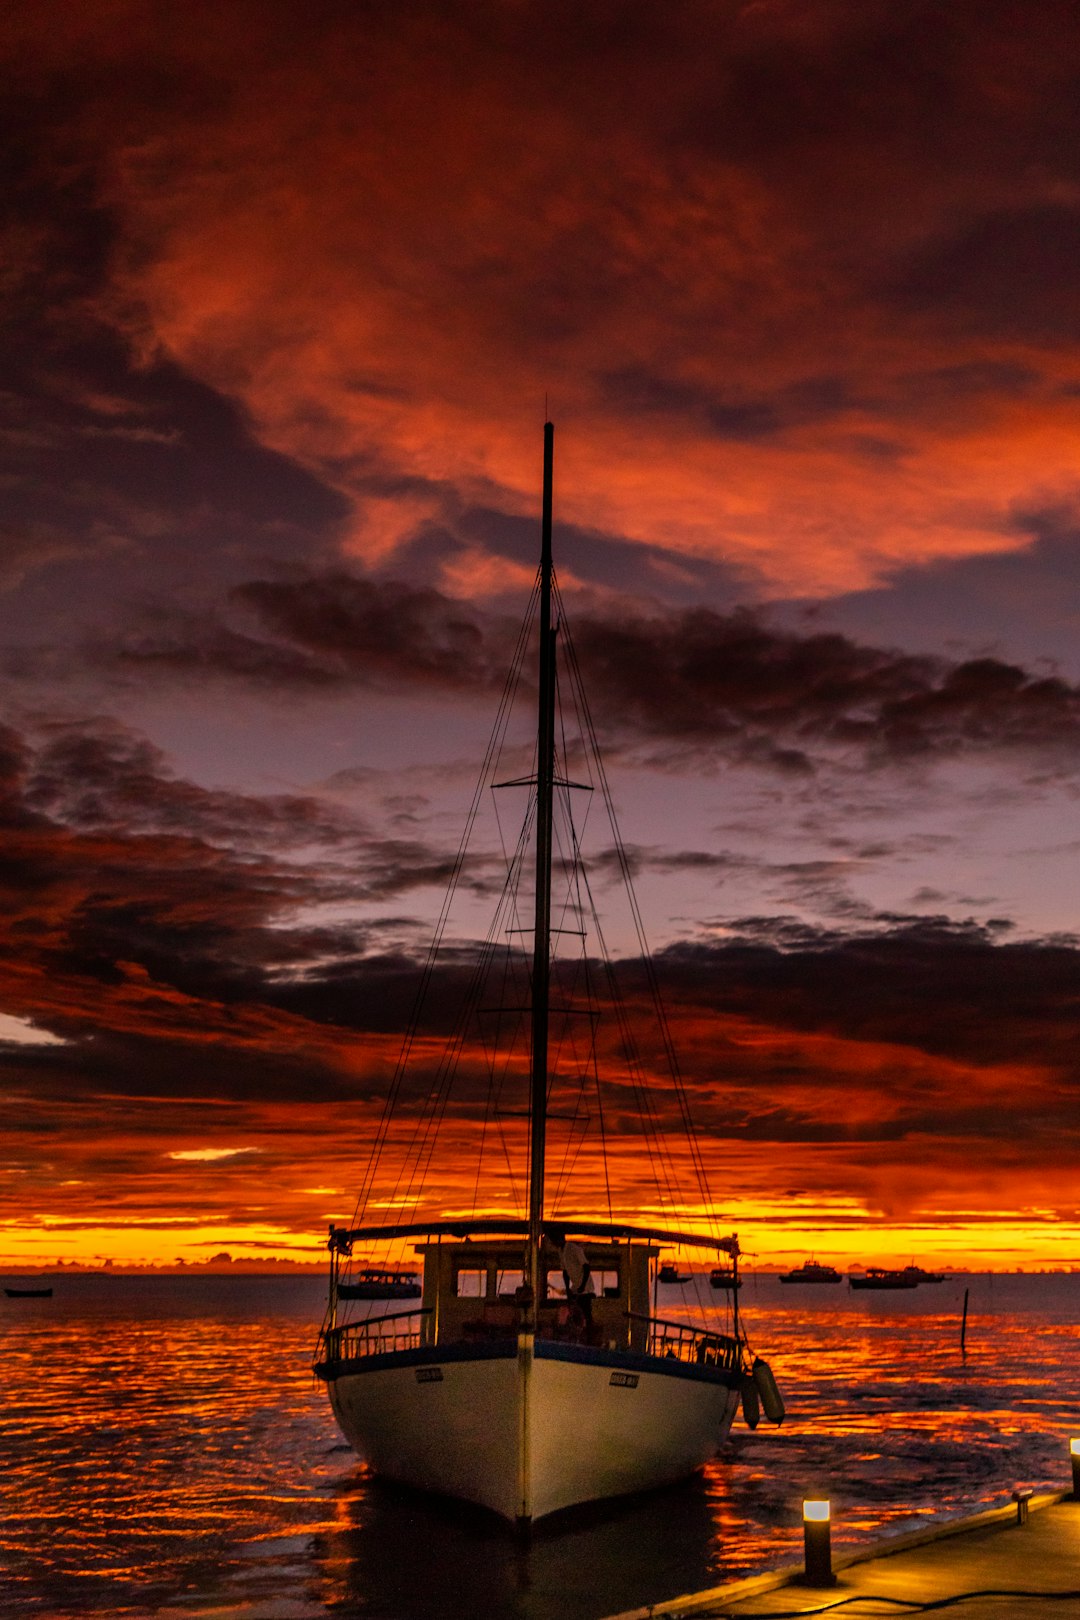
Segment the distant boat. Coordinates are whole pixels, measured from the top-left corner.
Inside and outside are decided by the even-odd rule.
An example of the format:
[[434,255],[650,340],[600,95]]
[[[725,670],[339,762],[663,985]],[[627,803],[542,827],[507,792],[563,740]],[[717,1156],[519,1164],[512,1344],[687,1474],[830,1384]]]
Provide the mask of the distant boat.
[[929,1283],[939,1283],[946,1280],[944,1274],[929,1272],[914,1264],[910,1264],[903,1269],[903,1274],[914,1278],[916,1284]]
[[51,1298],[53,1293],[52,1287],[36,1288],[17,1288],[5,1287],[4,1291],[7,1298]]
[[780,1276],[779,1281],[784,1284],[838,1284],[842,1282],[842,1274],[834,1267],[811,1259],[791,1271]]
[[338,1285],[339,1298],[359,1300],[404,1299],[421,1297],[422,1290],[414,1274],[388,1270],[366,1269],[356,1273],[351,1281],[341,1281]]
[[742,1282],[733,1266],[717,1266],[710,1271],[710,1287],[719,1290],[733,1290],[741,1288]]
[[919,1278],[910,1274],[910,1269],[894,1269],[870,1266],[862,1276],[850,1274],[848,1279],[851,1288],[859,1290],[914,1290],[918,1285]]
[[658,1274],[658,1281],[663,1284],[682,1284],[690,1280],[690,1274],[680,1274],[675,1264],[669,1262],[661,1264]]

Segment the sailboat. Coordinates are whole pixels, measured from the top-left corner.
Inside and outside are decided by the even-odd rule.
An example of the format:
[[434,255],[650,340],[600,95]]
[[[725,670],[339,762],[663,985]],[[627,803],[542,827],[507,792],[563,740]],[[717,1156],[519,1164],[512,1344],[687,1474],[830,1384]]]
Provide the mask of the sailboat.
[[[752,1355],[740,1320],[737,1292],[724,1302],[707,1298],[698,1323],[686,1319],[681,1306],[662,1318],[655,1313],[662,1250],[736,1256],[738,1238],[719,1233],[696,1138],[690,1130],[688,1156],[700,1202],[692,1210],[711,1230],[618,1218],[605,1165],[607,1219],[595,1209],[568,1211],[565,1163],[581,1148],[573,1115],[558,1163],[551,1152],[552,1127],[568,1118],[555,1107],[559,1064],[570,1049],[582,1097],[589,1068],[600,1100],[603,1090],[597,1030],[605,1013],[575,1003],[569,984],[554,974],[553,940],[587,931],[576,926],[585,911],[601,932],[598,912],[563,900],[553,907],[553,871],[579,873],[577,833],[572,821],[555,824],[581,783],[570,780],[564,727],[557,724],[560,643],[571,681],[578,667],[560,605],[552,558],[553,426],[545,423],[540,562],[531,610],[517,648],[521,660],[538,625],[537,698],[533,767],[526,777],[488,786],[528,788],[527,832],[512,849],[511,878],[532,866],[532,914],[523,928],[515,899],[508,901],[483,953],[491,957],[500,931],[520,975],[517,996],[493,1013],[479,987],[463,994],[463,1015],[484,1015],[523,1030],[524,1058],[491,1069],[526,1090],[521,1199],[517,1212],[420,1213],[417,1179],[435,1154],[438,1127],[447,1125],[448,1078],[466,1043],[457,1025],[442,1059],[432,1058],[430,1034],[409,1033],[371,1151],[354,1222],[330,1228],[330,1297],[314,1365],[344,1435],[375,1472],[392,1480],[474,1503],[521,1527],[571,1507],[658,1487],[687,1476],[719,1451],[741,1404],[749,1422],[783,1420],[783,1403],[768,1364]],[[422,1298],[417,1308],[357,1316],[349,1280],[353,1249],[411,1242],[423,1262]],[[431,1075],[426,1103],[411,1113],[411,1169],[400,1169],[390,1198],[375,1198],[380,1161],[400,1137],[397,1115],[408,1074],[427,1065]],[[670,1171],[676,1160],[656,1111],[652,1058],[620,1083],[639,1094],[652,1147]],[[679,1117],[691,1123],[665,1019],[660,1044],[671,1058]],[[370,1220],[370,1211],[410,1200],[412,1220]],[[592,743],[600,788],[611,808],[587,710],[583,733]],[[445,907],[423,977],[428,984],[445,925]],[[499,1090],[484,1120],[511,1119]],[[613,1022],[633,1040],[627,1019],[616,1011]],[[617,841],[621,873],[630,877],[624,849]],[[568,893],[589,895],[575,874]],[[520,663],[508,680],[507,693],[519,683]],[[650,985],[656,977],[643,948]]]

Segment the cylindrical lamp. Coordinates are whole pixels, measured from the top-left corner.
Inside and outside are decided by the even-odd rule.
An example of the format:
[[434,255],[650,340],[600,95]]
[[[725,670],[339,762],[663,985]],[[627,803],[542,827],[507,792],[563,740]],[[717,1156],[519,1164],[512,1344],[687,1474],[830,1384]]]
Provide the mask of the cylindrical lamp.
[[1072,1470],[1073,1499],[1080,1502],[1080,1438],[1072,1438],[1070,1442],[1070,1450]]
[[804,1584],[816,1587],[827,1587],[835,1584],[831,1563],[831,1511],[829,1500],[816,1499],[803,1501],[804,1547]]

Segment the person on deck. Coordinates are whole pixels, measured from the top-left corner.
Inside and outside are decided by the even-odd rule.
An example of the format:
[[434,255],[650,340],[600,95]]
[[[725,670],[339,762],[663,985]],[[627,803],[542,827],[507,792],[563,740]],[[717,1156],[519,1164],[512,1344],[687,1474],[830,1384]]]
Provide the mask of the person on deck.
[[586,1336],[592,1338],[592,1302],[595,1292],[591,1271],[584,1249],[580,1244],[568,1240],[566,1234],[562,1229],[552,1228],[547,1231],[546,1236],[553,1246],[559,1250],[567,1302],[579,1309],[584,1319]]

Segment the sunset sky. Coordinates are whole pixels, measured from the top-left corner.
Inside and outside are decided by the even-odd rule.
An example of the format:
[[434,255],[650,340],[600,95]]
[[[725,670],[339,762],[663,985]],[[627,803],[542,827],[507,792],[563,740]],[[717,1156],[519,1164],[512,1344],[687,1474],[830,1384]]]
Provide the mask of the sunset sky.
[[[1080,1264],[1080,15],[1066,0],[688,0],[674,5],[518,0],[38,1],[0,17],[5,86],[0,546],[0,1014],[0,1263],[319,1255],[328,1219],[347,1220],[536,566],[544,409],[556,423],[556,562],[722,1220],[762,1262],[917,1260],[996,1267]],[[450,1124],[451,1160],[431,1207],[454,1208],[479,1121],[466,1102]],[[456,935],[461,966],[497,875],[484,846]],[[634,1214],[641,1143],[625,1133],[616,1152]],[[635,942],[614,928],[629,978]]]

